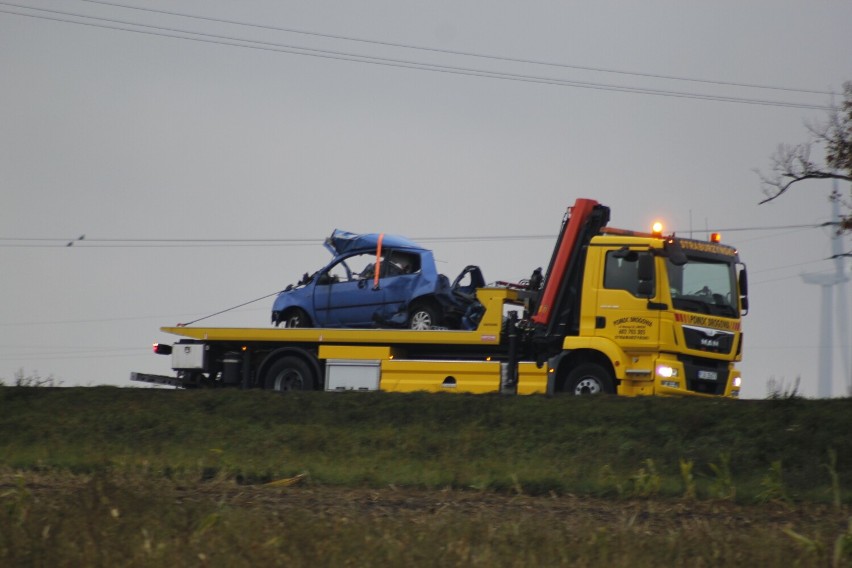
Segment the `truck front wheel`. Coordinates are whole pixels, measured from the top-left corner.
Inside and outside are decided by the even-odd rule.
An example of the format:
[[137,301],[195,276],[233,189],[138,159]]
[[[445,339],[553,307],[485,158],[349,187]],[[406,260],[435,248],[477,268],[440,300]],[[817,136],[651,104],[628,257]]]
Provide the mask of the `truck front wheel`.
[[307,391],[314,390],[315,380],[313,373],[308,364],[300,358],[291,356],[281,358],[273,364],[265,374],[264,387],[269,390],[282,391],[303,390]]
[[611,394],[615,393],[613,377],[605,368],[595,363],[584,363],[579,365],[569,373],[565,382],[565,392],[572,395],[578,396],[582,395]]

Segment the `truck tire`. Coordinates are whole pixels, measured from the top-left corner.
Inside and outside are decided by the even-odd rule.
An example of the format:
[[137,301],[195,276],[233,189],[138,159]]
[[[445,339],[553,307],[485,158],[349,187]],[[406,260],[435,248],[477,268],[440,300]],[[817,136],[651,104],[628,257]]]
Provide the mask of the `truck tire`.
[[565,384],[565,393],[576,396],[603,394],[614,394],[615,390],[613,376],[603,367],[595,363],[582,363],[572,370],[568,375]]
[[314,390],[315,380],[314,374],[307,363],[303,360],[297,357],[288,356],[290,357],[284,357],[273,363],[265,375],[264,386],[265,389],[278,391],[289,391],[298,390],[307,391]]
[[418,303],[413,306],[409,314],[408,325],[409,329],[416,330],[428,330],[441,324],[440,319],[439,312],[431,305],[424,303]]

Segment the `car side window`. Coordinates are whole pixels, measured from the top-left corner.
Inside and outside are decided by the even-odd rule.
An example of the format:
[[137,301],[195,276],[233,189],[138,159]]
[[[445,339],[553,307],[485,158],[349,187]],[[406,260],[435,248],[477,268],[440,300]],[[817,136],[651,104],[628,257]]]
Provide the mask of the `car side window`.
[[322,284],[330,284],[336,282],[347,281],[350,276],[345,264],[342,262],[338,262],[329,268],[329,269],[322,279],[317,283]]
[[328,277],[326,283],[344,282],[366,277],[363,275],[369,271],[375,259],[375,255],[359,254],[341,259],[330,267],[327,272]]
[[417,272],[421,269],[419,263],[420,259],[418,255],[400,251],[392,251],[388,256],[385,262],[387,265],[387,275],[394,275],[411,274]]
[[[329,284],[354,280],[373,279],[375,274],[376,255],[372,253],[363,253],[344,258],[331,265],[318,283],[320,284]],[[396,276],[420,272],[420,259],[418,255],[406,252],[392,251],[380,259],[381,277]]]

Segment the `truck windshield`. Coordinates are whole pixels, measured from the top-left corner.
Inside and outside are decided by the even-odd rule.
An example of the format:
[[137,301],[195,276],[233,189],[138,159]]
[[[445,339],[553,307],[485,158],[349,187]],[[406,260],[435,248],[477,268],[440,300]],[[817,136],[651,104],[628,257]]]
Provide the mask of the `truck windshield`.
[[737,303],[738,297],[736,285],[735,267],[730,263],[722,261],[696,257],[689,255],[687,264],[677,266],[667,259],[666,263],[673,307],[680,310],[735,318],[738,314]]

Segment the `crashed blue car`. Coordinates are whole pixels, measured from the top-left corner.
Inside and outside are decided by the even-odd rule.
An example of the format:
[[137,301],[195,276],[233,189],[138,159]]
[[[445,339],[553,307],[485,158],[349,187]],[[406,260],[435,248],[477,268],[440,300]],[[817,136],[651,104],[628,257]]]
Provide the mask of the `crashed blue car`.
[[310,275],[306,273],[296,285],[290,285],[276,297],[272,310],[272,324],[285,327],[391,327],[415,329],[473,329],[481,315],[481,307],[475,297],[475,289],[485,285],[480,268],[470,265],[451,284],[446,276],[438,273],[432,252],[401,236],[378,234],[355,234],[336,229],[324,244],[334,257],[329,264]]

